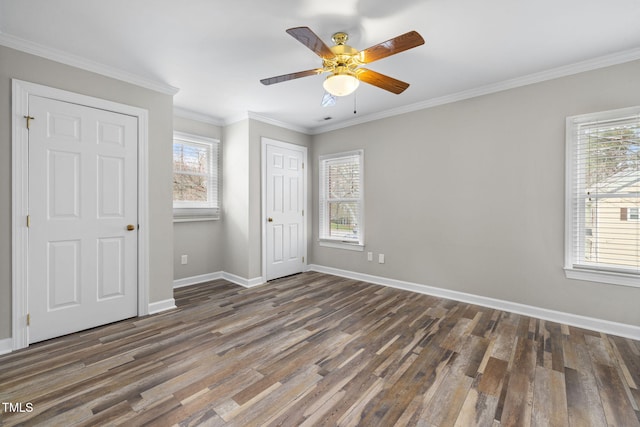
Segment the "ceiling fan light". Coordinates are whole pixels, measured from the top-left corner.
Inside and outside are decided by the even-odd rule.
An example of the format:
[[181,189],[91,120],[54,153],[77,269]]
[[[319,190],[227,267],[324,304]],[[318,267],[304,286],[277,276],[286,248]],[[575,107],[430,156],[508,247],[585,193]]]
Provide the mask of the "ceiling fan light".
[[348,95],[352,93],[356,90],[359,85],[359,79],[353,75],[349,74],[334,74],[326,78],[323,84],[324,89],[331,94],[335,96],[344,96]]

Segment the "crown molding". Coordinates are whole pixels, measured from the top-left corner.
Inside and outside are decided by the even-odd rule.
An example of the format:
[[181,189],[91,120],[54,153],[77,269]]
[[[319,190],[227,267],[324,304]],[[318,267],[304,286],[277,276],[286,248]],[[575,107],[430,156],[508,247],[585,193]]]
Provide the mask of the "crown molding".
[[311,133],[311,129],[304,127],[281,121],[259,114],[254,112],[248,111],[248,112],[228,117],[224,120],[224,125],[226,126],[246,120],[250,119],[258,121],[267,124],[275,126],[308,135],[312,134]]
[[0,45],[37,56],[77,68],[92,72],[151,90],[172,96],[178,93],[179,89],[168,84],[143,77],[75,55],[4,33],[0,32]]
[[308,128],[291,124],[277,120],[252,112],[247,112],[247,118],[251,119],[275,126],[308,135],[312,130]]
[[249,112],[244,112],[237,114],[228,116],[224,118],[224,125],[227,126],[249,119]]
[[316,127],[310,130],[311,134],[315,135],[373,121],[447,104],[533,84],[620,64],[640,59],[640,48],[636,48],[564,66],[490,84],[444,96],[430,99],[409,105],[364,116],[355,119],[333,124]]
[[217,126],[222,127],[226,125],[225,121],[221,119],[205,114],[186,109],[179,107],[174,106],[173,113],[174,111],[174,116],[199,122]]

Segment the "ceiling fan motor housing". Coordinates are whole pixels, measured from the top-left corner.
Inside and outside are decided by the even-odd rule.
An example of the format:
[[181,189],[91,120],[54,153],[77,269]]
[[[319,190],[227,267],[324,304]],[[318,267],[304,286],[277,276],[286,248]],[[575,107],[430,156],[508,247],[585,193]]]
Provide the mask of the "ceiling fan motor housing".
[[331,73],[323,85],[328,92],[336,96],[344,96],[350,94],[358,87],[359,81],[357,72],[357,68],[360,64],[358,57],[359,51],[350,46],[343,43],[349,38],[345,33],[335,33],[333,39],[337,44],[329,48],[334,55],[332,58],[323,58],[323,71]]
[[340,71],[348,70],[353,72],[361,64],[359,60],[359,51],[348,45],[342,44],[331,46],[330,50],[336,55],[332,58],[323,58],[323,64],[325,71],[336,73]]

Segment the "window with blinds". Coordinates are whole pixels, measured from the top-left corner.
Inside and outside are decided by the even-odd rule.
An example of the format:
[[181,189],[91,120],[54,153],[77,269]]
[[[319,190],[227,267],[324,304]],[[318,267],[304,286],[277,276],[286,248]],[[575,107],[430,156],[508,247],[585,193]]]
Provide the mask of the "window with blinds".
[[640,286],[640,222],[637,218],[640,205],[640,107],[567,118],[567,237],[565,269],[568,277],[574,278]]
[[323,156],[319,157],[319,233],[321,241],[347,244],[364,245],[363,208],[363,150]]
[[218,219],[220,207],[219,200],[219,141],[204,137],[175,132],[173,142],[173,197],[174,221],[186,220]]

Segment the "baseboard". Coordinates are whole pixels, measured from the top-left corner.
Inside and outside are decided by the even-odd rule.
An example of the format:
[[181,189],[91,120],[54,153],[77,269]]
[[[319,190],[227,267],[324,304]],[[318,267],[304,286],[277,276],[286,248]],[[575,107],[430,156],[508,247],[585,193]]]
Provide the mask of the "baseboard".
[[257,277],[252,279],[248,279],[229,273],[223,272],[222,277],[224,279],[235,284],[242,286],[246,288],[250,288],[264,284],[262,277]]
[[312,264],[308,266],[308,271],[314,271],[343,277],[414,292],[492,308],[555,322],[592,330],[636,340],[640,340],[640,327],[631,325],[546,309],[538,307],[461,292],[425,285],[377,276]]
[[174,280],[173,285],[173,289],[207,282],[223,278],[224,273],[221,271],[219,272],[211,273],[200,275],[179,279]]
[[149,310],[148,314],[154,314],[176,308],[175,301],[174,297],[166,300],[155,302],[149,304]]
[[198,284],[219,279],[223,279],[246,288],[250,288],[264,284],[262,277],[252,278],[254,279],[248,279],[226,272],[221,271],[219,272],[211,273],[179,279],[174,280],[173,285],[173,289]]
[[7,354],[13,351],[13,342],[12,338],[6,338],[4,339],[0,339],[0,355]]

